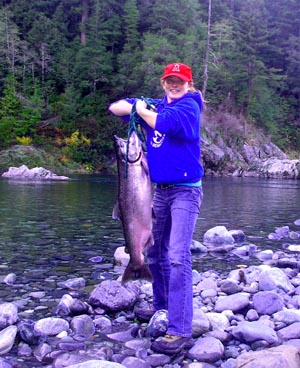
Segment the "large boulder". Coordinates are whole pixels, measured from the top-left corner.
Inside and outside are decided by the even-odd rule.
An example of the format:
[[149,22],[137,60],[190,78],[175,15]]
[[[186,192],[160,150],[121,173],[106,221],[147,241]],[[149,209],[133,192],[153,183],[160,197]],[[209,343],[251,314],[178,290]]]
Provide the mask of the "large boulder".
[[110,311],[119,311],[126,310],[130,308],[137,302],[139,294],[139,289],[134,287],[132,284],[131,287],[123,285],[118,281],[105,280],[94,289],[91,293],[89,297],[89,304],[95,307],[100,307]]
[[276,157],[272,157],[262,160],[257,160],[250,165],[247,169],[239,169],[234,172],[233,176],[245,176],[252,177],[250,176],[258,177],[280,179],[300,179],[300,160],[281,159]]
[[298,350],[296,347],[285,345],[281,345],[273,348],[262,350],[263,351],[246,352],[240,355],[237,359],[237,368],[267,368],[271,367],[292,368],[298,368],[300,365],[300,359]]
[[10,179],[43,180],[69,180],[69,178],[65,176],[59,176],[53,173],[53,172],[42,167],[37,167],[30,169],[25,165],[21,165],[20,167],[10,167],[7,171],[2,174],[2,177],[10,178]]

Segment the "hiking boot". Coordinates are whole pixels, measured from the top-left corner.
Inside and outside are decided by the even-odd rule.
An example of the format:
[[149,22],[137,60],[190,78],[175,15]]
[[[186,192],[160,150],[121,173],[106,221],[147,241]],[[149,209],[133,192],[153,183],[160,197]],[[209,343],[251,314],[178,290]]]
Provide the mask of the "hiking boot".
[[177,336],[169,334],[166,334],[165,336],[161,338],[161,337],[154,341],[151,346],[151,349],[155,351],[156,352],[171,355],[179,353],[181,350],[186,349],[190,349],[194,344],[194,340],[190,337],[185,337]]
[[136,307],[134,310],[134,311],[136,318],[142,321],[148,322],[155,313],[157,311],[151,306],[147,307]]

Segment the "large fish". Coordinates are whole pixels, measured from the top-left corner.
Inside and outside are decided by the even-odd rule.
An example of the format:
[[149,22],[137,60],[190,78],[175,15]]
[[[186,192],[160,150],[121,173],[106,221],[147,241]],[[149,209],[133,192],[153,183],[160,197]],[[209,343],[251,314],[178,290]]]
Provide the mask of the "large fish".
[[126,250],[130,256],[130,260],[124,272],[122,279],[123,283],[131,280],[144,279],[152,281],[152,277],[148,266],[145,262],[143,253],[146,247],[153,245],[152,224],[152,190],[146,157],[143,151],[141,142],[134,131],[130,136],[129,141],[123,139],[116,136],[114,136],[117,160],[119,185],[118,190],[118,199],[113,210],[113,218],[121,221],[123,228]]

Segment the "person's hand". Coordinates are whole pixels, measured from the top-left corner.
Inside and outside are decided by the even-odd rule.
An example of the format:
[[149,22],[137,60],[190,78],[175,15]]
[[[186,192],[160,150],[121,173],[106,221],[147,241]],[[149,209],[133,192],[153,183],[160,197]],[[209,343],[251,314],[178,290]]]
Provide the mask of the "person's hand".
[[139,115],[146,109],[147,109],[147,105],[145,101],[141,100],[138,100],[136,103],[136,110]]
[[139,116],[152,128],[155,129],[157,114],[157,113],[151,110],[147,109],[147,104],[146,102],[142,100],[138,100],[136,103],[136,111]]

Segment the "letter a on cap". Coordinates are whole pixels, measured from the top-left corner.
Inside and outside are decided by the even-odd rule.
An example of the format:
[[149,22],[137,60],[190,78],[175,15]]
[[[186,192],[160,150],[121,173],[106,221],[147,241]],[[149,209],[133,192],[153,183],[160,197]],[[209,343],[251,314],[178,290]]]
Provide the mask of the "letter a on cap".
[[175,76],[187,82],[193,81],[192,80],[192,73],[191,69],[188,65],[181,63],[171,63],[173,64],[168,64],[165,68],[164,73],[161,79],[164,79],[170,76]]
[[179,64],[175,64],[172,70],[174,72],[180,72],[180,65]]

